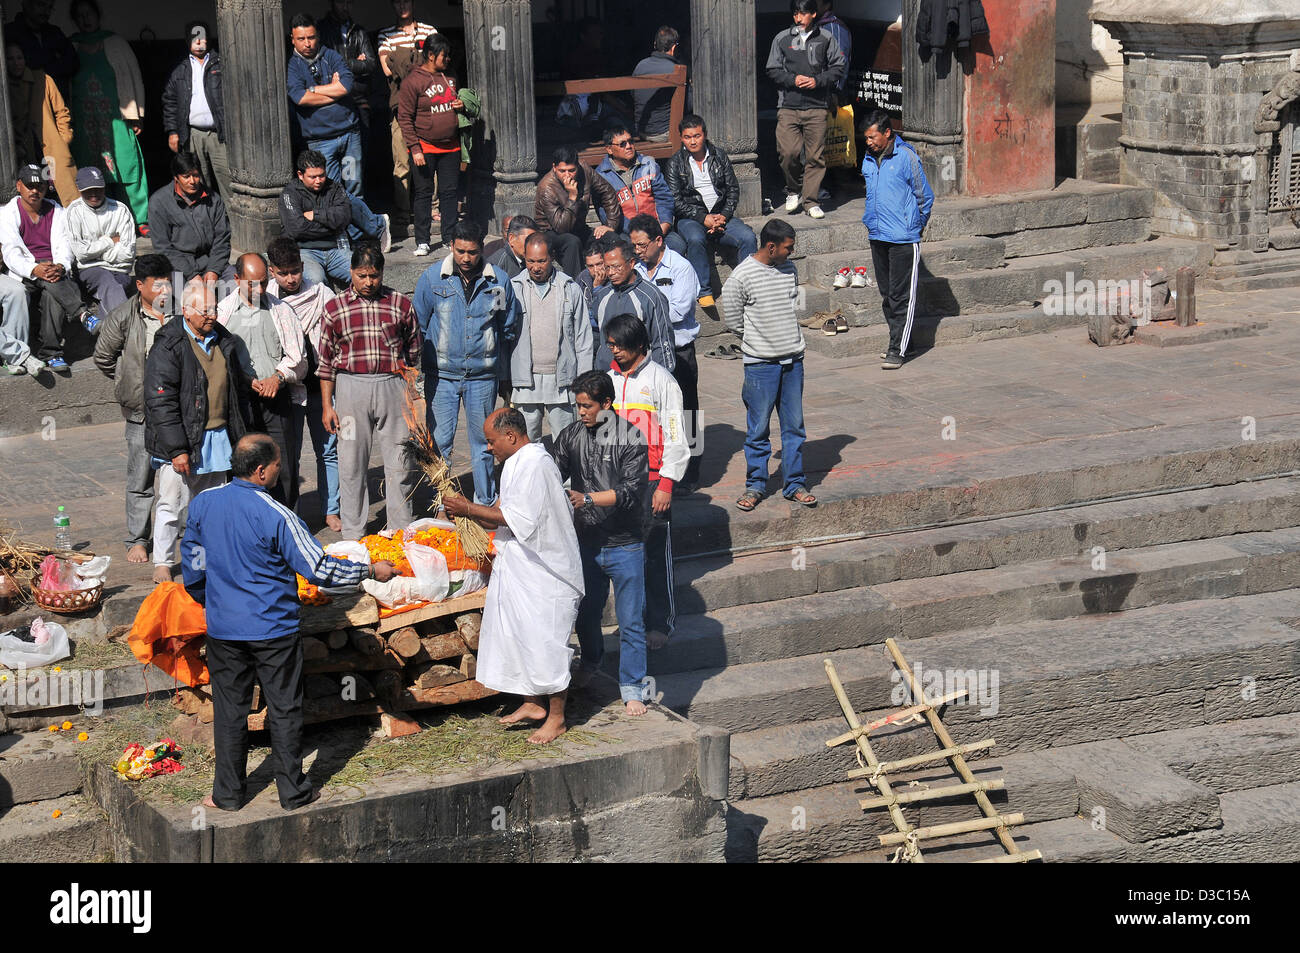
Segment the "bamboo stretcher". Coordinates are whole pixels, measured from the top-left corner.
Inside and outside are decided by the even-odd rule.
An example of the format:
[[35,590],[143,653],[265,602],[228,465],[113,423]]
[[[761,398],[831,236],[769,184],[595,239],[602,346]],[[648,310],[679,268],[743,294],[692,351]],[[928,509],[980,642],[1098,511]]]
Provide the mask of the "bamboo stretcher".
[[[958,745],[940,719],[937,709],[969,693],[960,690],[927,700],[922,687],[893,639],[884,642],[893,662],[919,703],[864,725],[860,723],[830,659],[824,661],[827,675],[850,730],[825,742],[829,748],[853,742],[860,767],[847,771],[848,780],[866,779],[880,795],[858,801],[862,810],[886,808],[897,831],[880,836],[881,847],[898,847],[893,860],[917,863],[926,863],[920,842],[980,831],[991,831],[1007,853],[977,862],[986,863],[1020,863],[1043,859],[1040,850],[1021,852],[1008,829],[1025,822],[1023,813],[1000,814],[988,798],[987,791],[1005,789],[1005,779],[977,779],[965,761],[966,755],[994,747],[994,738]],[[940,746],[936,751],[881,763],[870,744],[869,734],[885,726],[923,719],[929,724]],[[972,794],[982,816],[976,819],[917,828],[908,821],[900,806],[965,795]],[[947,760],[962,782],[919,791],[895,792],[887,776],[912,767]]]

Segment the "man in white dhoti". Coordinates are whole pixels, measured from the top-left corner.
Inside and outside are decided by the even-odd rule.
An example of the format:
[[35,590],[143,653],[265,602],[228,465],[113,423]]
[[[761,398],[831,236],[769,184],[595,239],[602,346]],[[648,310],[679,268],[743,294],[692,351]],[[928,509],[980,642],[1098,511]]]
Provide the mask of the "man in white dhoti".
[[541,445],[529,442],[524,416],[514,408],[499,408],[488,418],[483,429],[490,452],[502,468],[499,496],[495,505],[479,505],[459,496],[444,496],[443,505],[450,516],[467,516],[487,528],[496,530],[494,563],[486,596],[477,663],[477,680],[490,689],[524,696],[524,704],[500,721],[507,725],[527,720],[545,720],[527,740],[538,745],[550,742],[565,731],[564,708],[573,652],[568,644],[583,592],[583,575],[572,511],[557,465]]

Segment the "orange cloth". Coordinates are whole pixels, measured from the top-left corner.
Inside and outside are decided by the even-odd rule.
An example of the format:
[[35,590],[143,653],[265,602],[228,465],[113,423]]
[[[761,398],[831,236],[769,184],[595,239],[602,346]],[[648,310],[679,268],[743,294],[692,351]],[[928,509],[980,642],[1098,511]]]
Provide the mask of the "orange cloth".
[[134,654],[142,663],[152,664],[190,687],[208,684],[209,676],[206,664],[199,654],[206,632],[205,609],[196,602],[178,581],[158,584],[140,607],[128,638],[128,644]]

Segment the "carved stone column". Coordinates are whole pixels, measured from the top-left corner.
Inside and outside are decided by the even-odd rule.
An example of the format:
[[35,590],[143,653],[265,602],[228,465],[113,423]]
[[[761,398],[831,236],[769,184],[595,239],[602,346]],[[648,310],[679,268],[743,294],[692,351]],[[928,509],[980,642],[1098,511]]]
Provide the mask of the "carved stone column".
[[[7,72],[0,86],[0,201],[6,202],[14,195],[15,189],[16,156]],[[0,24],[0,49],[4,48],[3,24]]]
[[281,234],[278,204],[280,192],[290,178],[292,166],[286,78],[285,36],[281,0],[217,0],[218,38],[222,57],[227,149],[231,178],[231,197],[228,209],[235,252],[264,251],[269,241]]
[[471,159],[473,174],[471,186],[472,216],[480,218],[488,211],[492,222],[498,222],[503,215],[533,214],[537,174],[537,158],[531,4],[525,0],[465,0],[463,10],[469,86],[480,94],[482,101],[482,133],[475,143]]
[[756,48],[754,0],[691,0],[692,109],[706,121],[709,139],[727,152],[734,166],[741,192],[738,215],[756,217],[761,214],[761,192],[757,159],[756,69],[758,61]]
[[903,109],[904,137],[915,147],[936,197],[958,193],[965,189],[965,152],[963,139],[965,112],[965,87],[963,71],[951,48],[944,50],[932,49],[923,60],[915,36],[920,0],[904,0],[902,37]]

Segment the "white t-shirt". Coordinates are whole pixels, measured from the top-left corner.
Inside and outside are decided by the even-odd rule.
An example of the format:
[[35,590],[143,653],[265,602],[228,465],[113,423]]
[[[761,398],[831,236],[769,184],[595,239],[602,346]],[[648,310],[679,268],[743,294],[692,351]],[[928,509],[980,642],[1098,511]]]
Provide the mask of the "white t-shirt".
[[697,162],[693,156],[688,155],[688,161],[691,169],[694,186],[699,192],[707,210],[711,211],[715,206],[719,197],[718,193],[713,183],[707,165],[708,155],[707,149],[702,162]]

